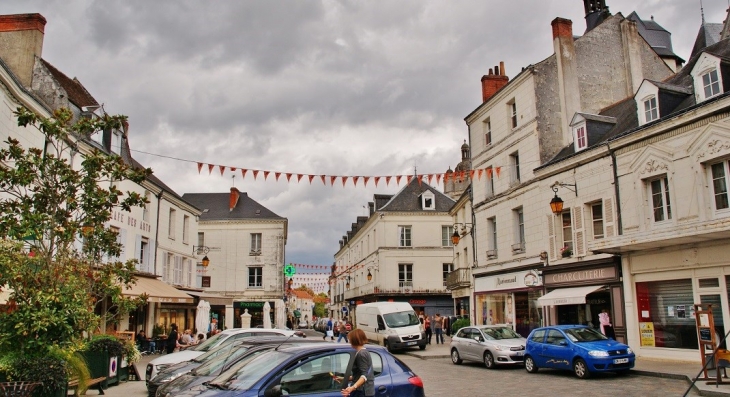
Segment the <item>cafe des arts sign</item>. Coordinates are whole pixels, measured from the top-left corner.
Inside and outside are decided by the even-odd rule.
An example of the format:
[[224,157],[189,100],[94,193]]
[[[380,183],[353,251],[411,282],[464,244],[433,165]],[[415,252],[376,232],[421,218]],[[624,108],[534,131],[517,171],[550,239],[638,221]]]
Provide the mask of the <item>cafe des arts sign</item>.
[[522,289],[534,287],[542,285],[542,277],[534,270],[529,270],[525,271],[478,278],[475,279],[475,292],[477,292]]

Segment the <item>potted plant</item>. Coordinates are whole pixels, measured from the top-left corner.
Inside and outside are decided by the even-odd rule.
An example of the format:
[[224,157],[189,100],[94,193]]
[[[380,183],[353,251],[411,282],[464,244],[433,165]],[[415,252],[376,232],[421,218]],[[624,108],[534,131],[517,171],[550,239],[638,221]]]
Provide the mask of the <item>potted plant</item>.
[[120,381],[125,381],[129,379],[130,367],[140,360],[141,355],[138,349],[134,340],[127,340],[123,342],[123,353],[118,373]]
[[[32,356],[16,354],[10,354],[3,356],[0,360],[0,381],[36,382],[40,383],[34,390],[32,396],[37,397],[59,397],[67,395],[67,388],[69,377],[76,377],[83,386],[89,378],[89,372],[84,361],[80,356],[64,350],[54,349],[46,354]],[[81,391],[86,390],[82,387]]]
[[118,339],[113,336],[107,335],[98,335],[88,341],[84,350],[83,355],[88,365],[91,377],[95,378],[104,376],[108,379],[101,383],[103,388],[119,382],[118,373],[118,366],[121,361],[121,357],[124,352],[124,345]]
[[571,247],[567,245],[560,249],[561,255],[564,258],[571,257],[573,253],[573,251]]

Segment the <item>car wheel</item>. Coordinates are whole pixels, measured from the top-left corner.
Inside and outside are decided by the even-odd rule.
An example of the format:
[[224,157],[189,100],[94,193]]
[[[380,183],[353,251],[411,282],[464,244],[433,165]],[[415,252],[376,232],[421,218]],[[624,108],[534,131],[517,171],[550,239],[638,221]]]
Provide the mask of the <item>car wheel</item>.
[[451,359],[453,364],[459,365],[463,362],[457,350],[458,349],[453,348],[451,352]]
[[574,361],[573,365],[573,369],[576,376],[581,379],[585,379],[590,377],[590,373],[587,366],[586,362],[582,359],[578,358]]
[[524,362],[526,371],[529,373],[536,373],[538,370],[538,368],[534,361],[532,357],[528,356],[526,356]]
[[484,363],[487,369],[494,369],[495,367],[495,363],[494,358],[491,352],[487,351],[484,355]]
[[391,348],[388,342],[387,341],[386,339],[384,342],[384,346],[387,350],[389,353],[393,353],[394,352]]

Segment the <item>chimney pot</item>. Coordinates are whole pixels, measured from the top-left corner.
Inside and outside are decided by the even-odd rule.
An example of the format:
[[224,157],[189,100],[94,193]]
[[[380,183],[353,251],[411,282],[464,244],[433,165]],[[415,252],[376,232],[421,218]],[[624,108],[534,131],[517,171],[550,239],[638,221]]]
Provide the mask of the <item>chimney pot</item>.
[[510,81],[504,73],[504,62],[500,62],[500,66],[495,66],[493,69],[489,68],[489,74],[483,76],[481,80],[482,86],[482,92],[483,102],[485,102]]
[[501,75],[499,66],[495,66],[494,69],[495,72],[493,73],[496,75]]
[[502,76],[506,75],[506,73],[504,63],[503,61],[500,61],[500,72]]

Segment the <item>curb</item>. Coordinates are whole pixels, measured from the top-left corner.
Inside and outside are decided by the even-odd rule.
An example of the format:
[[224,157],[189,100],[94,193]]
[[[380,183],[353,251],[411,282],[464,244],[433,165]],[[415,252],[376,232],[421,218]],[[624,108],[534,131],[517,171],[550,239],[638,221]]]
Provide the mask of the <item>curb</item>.
[[[663,378],[671,379],[682,380],[686,381],[688,385],[692,385],[692,380],[688,375],[666,373],[656,372],[644,370],[638,370],[632,369],[632,374],[643,376]],[[696,381],[692,388],[695,392],[702,396],[715,397],[725,397],[730,396],[730,390],[722,392],[718,387],[718,391],[708,390],[703,390],[698,388]]]

